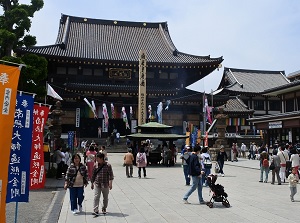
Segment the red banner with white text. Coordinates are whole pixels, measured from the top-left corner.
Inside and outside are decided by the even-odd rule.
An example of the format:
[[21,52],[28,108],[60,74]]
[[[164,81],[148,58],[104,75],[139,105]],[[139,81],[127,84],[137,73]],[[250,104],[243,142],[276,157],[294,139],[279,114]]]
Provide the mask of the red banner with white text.
[[31,152],[30,173],[30,190],[44,188],[45,180],[45,168],[44,164],[43,141],[43,134],[44,126],[47,120],[50,107],[39,104],[34,104],[33,117],[33,121],[32,144]]

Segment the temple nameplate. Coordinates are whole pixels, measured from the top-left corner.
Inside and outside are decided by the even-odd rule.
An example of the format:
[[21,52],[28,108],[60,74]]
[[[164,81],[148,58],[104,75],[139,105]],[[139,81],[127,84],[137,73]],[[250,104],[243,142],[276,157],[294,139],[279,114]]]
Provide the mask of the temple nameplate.
[[127,69],[115,68],[110,68],[109,71],[109,78],[118,79],[131,79],[131,69]]

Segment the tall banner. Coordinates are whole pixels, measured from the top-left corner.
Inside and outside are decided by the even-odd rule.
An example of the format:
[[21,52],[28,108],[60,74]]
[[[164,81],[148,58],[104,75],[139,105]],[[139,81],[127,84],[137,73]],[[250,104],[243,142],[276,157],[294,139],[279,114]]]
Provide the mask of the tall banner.
[[33,122],[32,143],[31,152],[30,175],[30,190],[43,188],[45,183],[45,170],[44,163],[43,142],[43,134],[44,126],[47,120],[49,111],[49,107],[48,106],[44,106],[40,104],[34,104],[33,117]]
[[6,213],[5,209],[6,205],[6,197],[8,177],[8,171],[10,151],[14,119],[16,100],[18,82],[20,74],[20,68],[16,67],[8,66],[0,64],[0,105],[1,109],[0,116],[0,141],[1,149],[0,162],[1,166],[0,171],[0,184],[2,184],[0,191],[1,191],[0,198],[0,222],[6,222]]
[[68,149],[69,147],[72,151],[74,148],[74,131],[68,131]]
[[146,123],[147,114],[146,105],[146,54],[145,50],[141,50],[139,54],[139,88],[138,107],[138,125],[141,125]]
[[29,186],[30,164],[31,153],[32,137],[33,115],[34,95],[21,92],[18,92],[17,96],[17,100],[14,118],[13,132],[12,137],[8,175],[7,193],[6,198],[6,203],[15,202],[29,202]]

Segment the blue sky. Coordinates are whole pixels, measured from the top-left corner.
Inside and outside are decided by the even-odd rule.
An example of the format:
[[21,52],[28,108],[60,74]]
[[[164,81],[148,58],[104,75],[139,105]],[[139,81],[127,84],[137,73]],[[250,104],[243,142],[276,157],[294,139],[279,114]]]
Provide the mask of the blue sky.
[[[96,0],[44,0],[44,8],[37,12],[32,20],[31,34],[36,36],[38,45],[50,45],[55,44],[61,13],[76,16],[91,18],[147,22],[168,22],[169,29],[173,42],[179,51],[195,55],[216,57],[224,56],[223,68],[214,72],[195,85],[194,90],[208,92],[217,88],[223,73],[224,66],[233,68],[267,70],[284,70],[287,74],[300,70],[300,0],[227,0],[150,0],[146,1],[130,0],[112,0],[108,1]],[[27,3],[31,0],[21,0],[20,3]]]

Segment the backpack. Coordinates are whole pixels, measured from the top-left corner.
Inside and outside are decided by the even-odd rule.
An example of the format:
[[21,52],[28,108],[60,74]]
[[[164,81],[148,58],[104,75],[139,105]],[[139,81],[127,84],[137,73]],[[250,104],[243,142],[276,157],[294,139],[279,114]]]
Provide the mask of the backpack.
[[144,162],[145,160],[143,154],[139,154],[137,158],[137,162],[140,163]]
[[269,167],[269,161],[265,158],[264,157],[262,164],[263,167]]
[[212,163],[209,157],[204,157],[204,162],[203,160],[204,166],[204,168],[207,169],[211,169],[212,167]]

